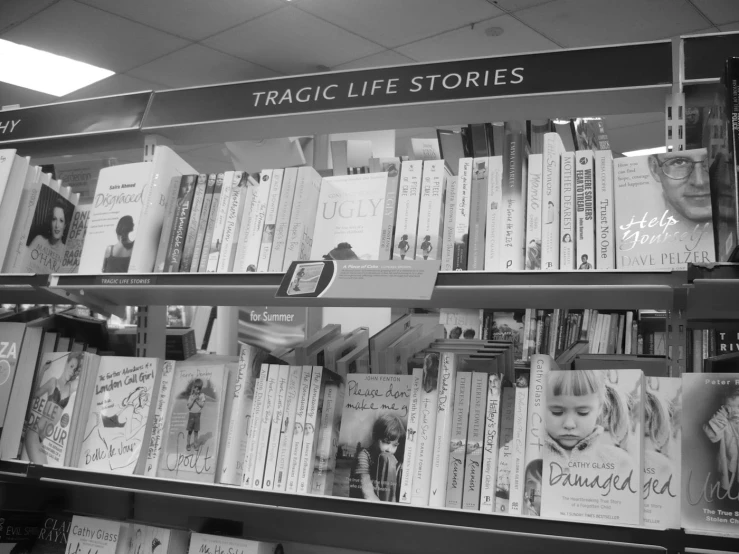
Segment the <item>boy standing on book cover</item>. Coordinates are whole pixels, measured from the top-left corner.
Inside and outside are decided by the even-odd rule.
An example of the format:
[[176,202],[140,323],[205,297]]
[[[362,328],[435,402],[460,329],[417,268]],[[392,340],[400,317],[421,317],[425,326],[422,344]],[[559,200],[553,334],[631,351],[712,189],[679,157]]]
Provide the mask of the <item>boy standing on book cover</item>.
[[190,395],[187,402],[187,407],[189,412],[187,425],[186,429],[187,433],[187,441],[186,450],[190,451],[191,447],[191,436],[194,431],[194,439],[192,446],[197,449],[198,443],[198,436],[200,429],[200,419],[202,410],[205,404],[205,396],[202,391],[203,383],[199,378],[194,381]]
[[370,447],[358,449],[350,476],[350,497],[374,501],[397,502],[397,494],[401,467],[395,455],[399,445],[400,439],[406,432],[403,423],[397,415],[390,413],[385,413],[374,422],[372,433],[372,443]]

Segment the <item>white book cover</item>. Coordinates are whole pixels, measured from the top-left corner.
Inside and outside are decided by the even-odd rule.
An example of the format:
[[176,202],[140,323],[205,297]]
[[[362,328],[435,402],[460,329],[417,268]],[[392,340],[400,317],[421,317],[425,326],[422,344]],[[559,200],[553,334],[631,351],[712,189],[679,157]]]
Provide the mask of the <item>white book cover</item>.
[[14,212],[4,211],[8,221],[13,221],[12,230],[9,237],[7,232],[3,234],[7,243],[5,255],[3,261],[3,272],[8,272],[22,252],[21,247],[24,243],[22,236],[27,233],[38,198],[38,194],[41,186],[41,169],[37,166],[29,166],[22,184],[22,188]]
[[473,158],[460,158],[459,163],[458,172],[457,195],[455,203],[454,232],[454,245],[453,270],[467,270],[469,244],[470,220],[470,214],[471,208],[470,204],[472,188],[472,172]]
[[237,253],[237,259],[241,259],[238,269],[234,263],[234,270],[241,272],[256,272],[259,260],[259,256],[268,200],[274,171],[272,170],[265,170],[260,173],[257,189],[249,216],[249,223],[246,235],[241,234],[244,240],[243,247],[243,254]]
[[388,178],[387,173],[368,173],[324,178],[321,185],[310,259],[365,260],[380,260],[382,253],[382,238],[385,196]]
[[560,205],[561,209],[560,226],[560,269],[565,270],[575,270],[575,239],[576,221],[575,202],[576,198],[575,189],[575,152],[563,152],[561,158],[561,192]]
[[544,395],[547,375],[552,368],[553,361],[549,356],[535,354],[531,356],[530,367],[528,406],[525,446],[525,455],[526,473],[524,479],[525,486],[522,510],[522,515],[535,516],[541,516],[541,480],[536,477],[542,473],[543,453],[543,444],[541,439],[544,432],[543,424],[545,413]]
[[490,158],[486,157],[473,158],[472,181],[472,189],[470,201],[470,228],[468,250],[468,270],[479,271],[484,270],[485,256],[485,244],[488,198],[488,166]]
[[498,463],[496,479],[495,508],[495,513],[509,513],[510,488],[513,463],[513,446],[512,442],[514,426],[514,414],[515,392],[514,386],[502,386],[501,393],[501,400],[499,409],[500,427],[498,443]]
[[595,233],[594,210],[594,184],[593,177],[594,163],[593,152],[588,150],[576,152],[575,177],[576,219],[575,225],[576,233],[576,255],[575,264],[578,270],[591,270],[595,268]]
[[[310,494],[331,496],[335,482],[337,458],[340,441],[340,431],[344,406],[345,388],[344,379],[336,374],[325,370],[324,375],[330,375],[335,378],[325,381],[323,393],[323,400],[317,433],[313,473],[310,488]],[[405,396],[406,400],[410,397],[410,382]],[[400,482],[398,476],[396,483]]]
[[262,413],[264,409],[266,384],[269,371],[269,365],[262,363],[260,369],[260,374],[256,381],[253,401],[251,413],[249,421],[248,439],[244,455],[241,486],[245,488],[254,488],[253,484],[254,468],[256,464],[256,457],[261,427]]
[[455,354],[450,352],[442,352],[440,358],[437,415],[434,439],[433,457],[429,501],[429,507],[445,507],[447,472],[449,461],[449,446],[451,438],[454,412],[454,398],[456,374],[456,361]]
[[283,552],[283,548],[279,544],[253,540],[249,540],[218,535],[210,535],[192,532],[190,538],[189,549],[186,554],[279,554]]
[[414,368],[412,375],[411,395],[410,399],[408,415],[408,421],[405,440],[405,449],[402,468],[402,473],[399,497],[399,502],[410,504],[412,496],[413,474],[413,469],[415,466],[419,433],[419,429],[421,392],[421,388],[424,372],[423,368]]
[[324,369],[319,366],[313,366],[309,395],[306,410],[305,424],[303,430],[303,441],[299,465],[297,488],[297,494],[308,494],[312,478],[315,459],[315,444],[317,440],[317,430],[321,411],[323,380],[323,375]]
[[313,241],[313,231],[318,210],[318,202],[322,179],[316,170],[311,167],[299,167],[292,208],[285,252],[281,271],[286,271],[293,261],[306,260],[310,259]]
[[400,164],[400,159],[395,157],[389,158],[370,158],[370,169],[371,173],[387,173],[384,197],[384,203],[382,227],[380,235],[380,251],[379,260],[391,260],[394,243],[394,232],[397,213],[397,205],[399,184]]
[[503,182],[503,160],[502,156],[489,157],[487,185],[488,189],[487,200],[487,212],[485,246],[485,271],[500,271],[502,264],[502,236],[503,206],[502,202]]
[[269,269],[270,259],[275,237],[275,231],[278,218],[278,209],[280,205],[280,199],[285,169],[274,169],[272,178],[266,208],[264,226],[261,239],[257,269],[258,272],[267,272]]
[[509,514],[514,515],[521,515],[525,485],[525,453],[526,431],[529,392],[528,375],[522,373],[516,380],[515,387],[514,414],[514,423],[512,443],[513,452],[510,483]]
[[569,371],[550,371],[547,377],[545,400],[546,404],[543,468],[542,517],[604,523],[641,525],[643,509],[643,462],[644,428],[643,375],[642,370],[573,370]]
[[147,457],[147,462],[144,474],[146,476],[156,476],[156,473],[163,445],[166,420],[166,416],[171,396],[171,391],[174,373],[175,361],[165,360],[162,365],[161,370],[161,379],[158,393],[155,399],[154,407],[155,411]]
[[233,180],[233,172],[229,171],[218,175],[222,180],[221,194],[219,200],[219,204],[212,235],[210,248],[206,266],[206,272],[217,272],[220,257],[223,250],[224,231],[226,227],[226,222],[229,216],[229,209],[233,200],[231,194],[234,185]]
[[444,214],[445,192],[447,175],[444,160],[435,160],[431,161],[424,161],[418,227],[416,254],[415,259],[420,260],[441,260],[442,248],[442,237],[444,221]]
[[432,472],[439,389],[439,372],[440,352],[429,352],[424,355],[423,373],[421,385],[420,410],[419,414],[417,450],[413,469],[412,492],[411,503],[415,505],[426,506],[429,502]]
[[293,167],[285,169],[279,203],[272,247],[269,264],[268,272],[281,272],[283,269],[283,263],[287,242],[298,174],[298,168]]
[[595,150],[594,155],[595,195],[595,203],[597,216],[596,231],[597,255],[595,265],[597,269],[616,269],[615,242],[615,221],[613,156],[610,150]]
[[444,212],[443,233],[441,241],[442,250],[441,261],[441,271],[453,271],[454,265],[454,260],[455,242],[454,238],[455,228],[456,206],[459,180],[458,176],[451,176],[447,178],[446,189],[446,193],[444,203]]
[[472,385],[472,372],[463,371],[456,374],[453,407],[453,415],[449,451],[446,487],[445,506],[448,508],[461,509],[463,497],[467,434],[469,421],[471,383]]
[[248,175],[245,171],[244,175],[247,181],[247,193],[244,199],[239,217],[240,221],[236,241],[234,259],[231,265],[233,272],[245,272],[247,266],[246,259],[250,239],[255,235],[259,208],[262,174],[258,174]]
[[501,271],[520,271],[525,269],[526,210],[527,189],[528,146],[524,132],[520,131],[506,132],[504,151],[503,205],[502,262]]
[[[4,187],[0,197],[0,221],[12,221],[18,213],[25,185],[30,184],[35,173],[34,169],[29,167],[29,159],[16,156],[16,150],[0,150],[0,186]],[[0,234],[0,265],[5,258],[11,241],[11,233],[6,232]]]
[[[128,271],[132,273],[148,273],[153,271],[154,264],[158,246],[162,232],[163,221],[166,209],[166,200],[173,177],[185,174],[193,174],[198,173],[168,146],[157,146],[150,167],[150,177],[143,198],[143,207],[136,231],[137,242],[130,255],[130,263]],[[98,189],[100,185],[100,178],[97,185]]]
[[80,469],[110,473],[131,475],[143,472],[149,450],[153,418],[152,401],[158,391],[161,378],[161,362],[156,358],[138,358],[111,356],[102,356],[99,362],[91,404],[89,410],[79,459],[76,464]]
[[290,370],[290,366],[286,365],[280,365],[276,383],[275,396],[275,404],[273,412],[264,475],[262,489],[271,490],[274,488],[274,478],[279,450],[279,444],[282,433],[286,396]]
[[281,491],[285,491],[287,486],[291,451],[296,422],[296,415],[299,401],[302,372],[302,366],[290,366],[282,423],[280,429],[280,435],[277,462],[273,484],[273,490]]
[[250,183],[247,172],[237,171],[225,173],[224,180],[230,176],[232,183],[223,230],[221,248],[221,252],[218,258],[216,272],[223,273],[232,271],[238,245],[238,239],[240,227],[244,220],[243,211],[244,205],[249,201]]
[[542,270],[551,271],[560,269],[560,247],[561,187],[561,155],[565,150],[558,132],[544,133],[543,156],[543,177],[542,220]]
[[526,251],[525,270],[537,270],[542,269],[542,216],[545,215],[542,210],[543,191],[542,182],[542,154],[529,154],[528,165],[527,203],[526,212]]
[[312,366],[302,366],[301,371],[299,385],[299,390],[295,418],[295,425],[293,429],[292,442],[290,449],[290,455],[288,467],[288,476],[286,485],[284,490],[289,493],[293,493],[297,492],[299,476],[300,464],[305,427],[305,422],[310,395],[310,391],[312,376]]
[[415,259],[417,240],[417,232],[421,193],[423,162],[418,160],[416,161],[402,161],[398,199],[397,215],[395,225],[395,247],[393,251],[393,259]]
[[630,310],[626,312],[625,328],[624,349],[624,354],[633,354],[634,346],[636,346],[632,344],[632,335],[631,331],[633,322],[634,312]]
[[498,462],[500,419],[501,381],[498,374],[489,374],[487,385],[487,397],[485,419],[484,442],[480,500],[480,511],[487,513],[494,513],[495,509],[496,485]]
[[94,551],[98,554],[116,554],[118,543],[122,530],[122,523],[118,521],[74,515],[71,522],[66,543],[65,554],[78,554],[82,552],[90,553]]
[[154,272],[164,272],[165,265],[170,243],[170,239],[172,232],[172,224],[175,219],[178,206],[178,198],[180,190],[181,176],[174,176],[171,181],[165,203],[165,214],[163,219],[162,230],[155,259]]
[[467,442],[467,449],[465,465],[464,488],[462,509],[467,510],[478,511],[480,507],[480,500],[483,463],[483,453],[484,447],[488,381],[488,374],[483,372],[473,372],[472,379]]
[[263,488],[263,480],[265,472],[268,450],[270,442],[270,436],[272,429],[272,422],[273,416],[277,402],[277,394],[278,378],[280,371],[280,366],[276,364],[270,364],[265,385],[263,407],[260,418],[260,426],[259,435],[255,457],[252,488],[257,489]]

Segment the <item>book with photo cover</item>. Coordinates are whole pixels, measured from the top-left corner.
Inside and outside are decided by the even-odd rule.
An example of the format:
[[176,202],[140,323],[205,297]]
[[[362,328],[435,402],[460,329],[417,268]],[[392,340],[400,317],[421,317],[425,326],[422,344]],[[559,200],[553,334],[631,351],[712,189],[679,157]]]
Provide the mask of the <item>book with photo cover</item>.
[[38,535],[29,554],[64,554],[71,526],[72,515],[65,513],[58,513],[54,514],[49,514],[44,518],[43,523],[38,533]]
[[87,230],[92,204],[76,205],[69,229],[64,255],[58,273],[77,273],[78,271]]
[[3,510],[0,513],[0,554],[29,554],[34,546],[43,527],[44,515],[39,512],[34,512]]
[[482,310],[476,309],[441,309],[439,322],[444,326],[444,338],[455,339],[479,339],[482,331]]

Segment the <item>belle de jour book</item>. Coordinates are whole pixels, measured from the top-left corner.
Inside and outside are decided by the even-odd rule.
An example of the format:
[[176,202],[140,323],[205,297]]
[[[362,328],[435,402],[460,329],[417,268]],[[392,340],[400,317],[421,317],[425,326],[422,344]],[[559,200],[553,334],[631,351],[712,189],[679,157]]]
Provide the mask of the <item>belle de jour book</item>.
[[89,410],[79,459],[76,465],[81,469],[123,474],[144,474],[154,416],[152,402],[156,397],[162,375],[160,359],[154,358],[135,358],[111,356],[103,356],[100,360],[91,404]]
[[541,500],[543,517],[605,523],[638,525],[642,523],[644,422],[643,375],[642,370],[573,370],[569,371],[549,371],[545,388],[544,447]]
[[698,149],[645,156],[614,159],[616,246],[616,268],[632,271],[646,271],[663,269],[684,270],[687,263],[709,263],[715,261],[715,252],[708,170],[705,166],[707,150]]
[[405,452],[405,439],[413,376],[352,374],[347,377],[333,489],[333,496],[356,498],[374,501],[398,502],[401,486],[401,476]]
[[310,259],[367,260],[382,260],[381,237],[385,218],[384,205],[388,177],[386,173],[371,173],[367,174],[328,177],[322,180]]
[[214,482],[215,477],[224,400],[223,395],[227,387],[227,372],[225,364],[211,365],[196,360],[176,363],[169,406],[166,421],[167,429],[163,451],[156,476],[187,481]]

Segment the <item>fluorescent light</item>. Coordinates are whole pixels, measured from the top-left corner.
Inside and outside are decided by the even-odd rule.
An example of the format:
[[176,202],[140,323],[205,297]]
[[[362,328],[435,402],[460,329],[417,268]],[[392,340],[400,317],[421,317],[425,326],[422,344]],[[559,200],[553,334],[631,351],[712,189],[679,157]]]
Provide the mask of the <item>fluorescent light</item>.
[[623,155],[627,157],[636,156],[640,156],[656,154],[663,154],[667,152],[666,146],[660,146],[662,147],[657,147],[627,152],[624,152]]
[[0,39],[0,81],[56,96],[63,96],[115,74],[114,72],[68,58]]

